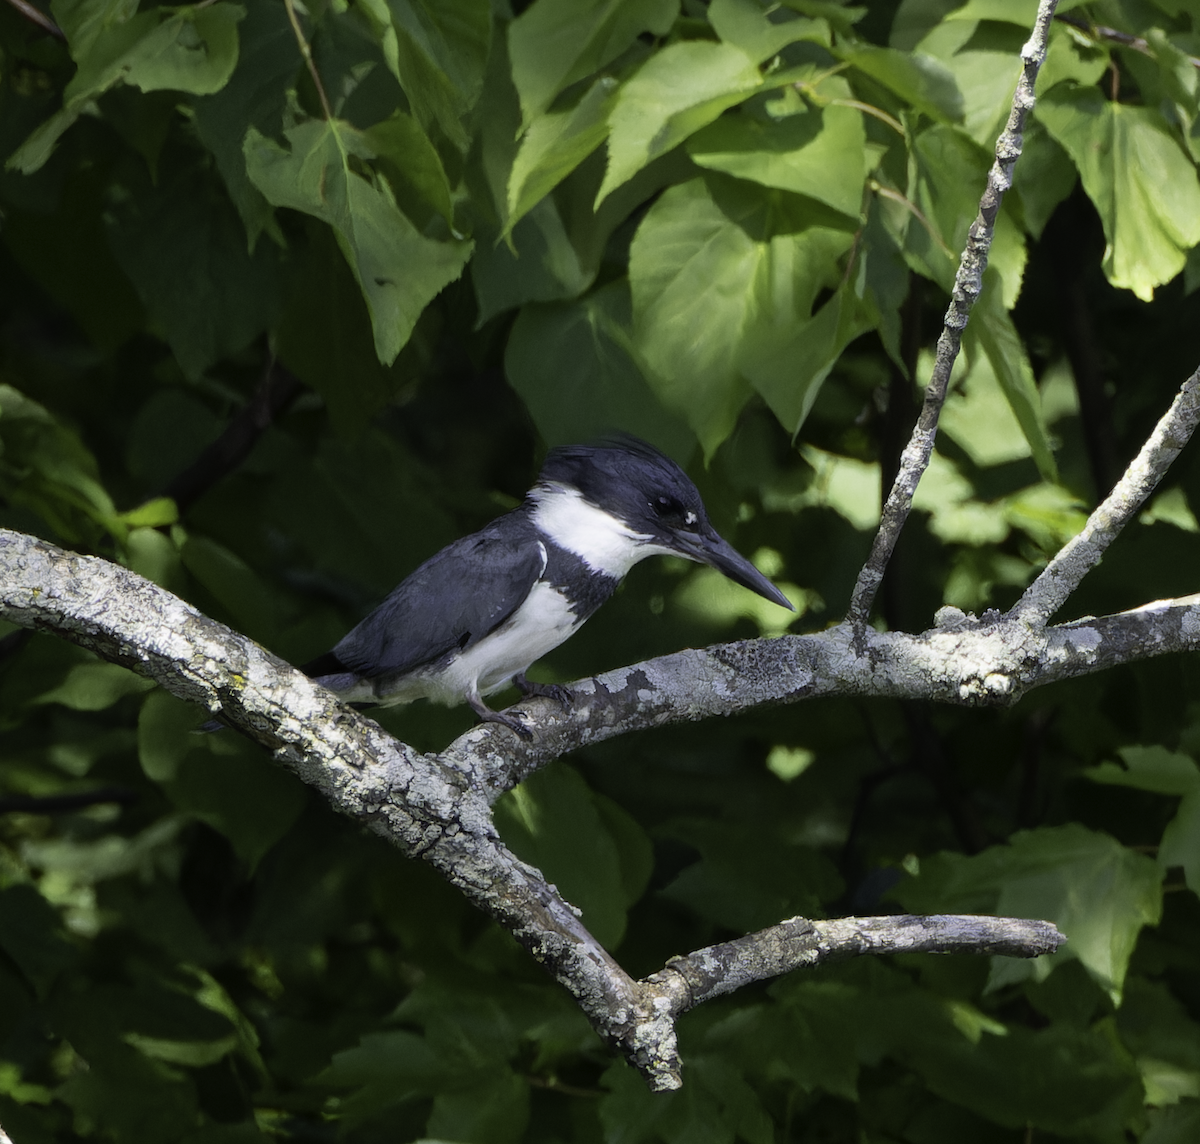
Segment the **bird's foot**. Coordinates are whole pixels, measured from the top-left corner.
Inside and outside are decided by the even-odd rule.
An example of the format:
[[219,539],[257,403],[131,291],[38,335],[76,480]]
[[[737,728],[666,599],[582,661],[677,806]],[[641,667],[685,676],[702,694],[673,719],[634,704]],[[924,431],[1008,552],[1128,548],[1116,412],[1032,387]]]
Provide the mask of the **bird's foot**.
[[550,698],[555,700],[565,707],[569,706],[573,701],[573,692],[563,685],[538,683],[528,680],[523,673],[519,673],[513,677],[513,684],[525,695]]
[[501,724],[513,730],[518,736],[526,741],[532,741],[533,733],[517,716],[523,716],[525,712],[514,711],[512,715],[489,711],[485,713],[479,713],[483,721]]

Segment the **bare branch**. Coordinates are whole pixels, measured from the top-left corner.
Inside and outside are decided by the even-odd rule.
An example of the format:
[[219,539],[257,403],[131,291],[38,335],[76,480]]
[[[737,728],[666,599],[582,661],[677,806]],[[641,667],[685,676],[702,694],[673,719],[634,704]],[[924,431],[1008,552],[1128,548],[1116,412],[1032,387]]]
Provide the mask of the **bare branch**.
[[797,917],[750,935],[672,959],[664,969],[649,977],[645,983],[665,988],[677,1014],[710,999],[799,968],[812,968],[828,961],[866,954],[973,952],[1027,958],[1055,952],[1067,939],[1048,922],[975,915],[901,915],[842,918],[820,922]]
[[981,290],[996,218],[1005,193],[1012,184],[1012,170],[1022,151],[1024,123],[1035,102],[1034,85],[1046,52],[1049,29],[1058,0],[1041,0],[1032,36],[1022,51],[1023,68],[1013,98],[1008,123],[996,142],[996,159],[990,171],[976,220],[972,223],[937,347],[935,365],[925,393],[923,406],[883,510],[881,522],[868,557],[855,585],[847,618],[859,630],[865,626],[888,563],[906,521],[917,485],[930,461],[941,409],[969,314]]
[[[1017,642],[1006,643],[1002,623],[978,624],[962,616],[923,638],[876,635],[865,656],[859,656],[848,624],[816,637],[759,640],[681,653],[577,685],[580,700],[569,714],[555,702],[535,709],[549,715],[528,747],[503,726],[473,730],[440,755],[419,754],[253,643],[129,570],[0,529],[0,617],[56,633],[151,677],[173,693],[205,705],[272,751],[277,761],[318,790],[335,807],[405,851],[430,863],[475,904],[506,928],[574,997],[597,1031],[621,1049],[656,1088],[678,1087],[674,1016],[708,996],[829,957],[918,946],[912,942],[959,942],[941,924],[904,921],[902,933],[883,939],[876,928],[884,923],[848,920],[839,923],[790,923],[673,963],[652,981],[634,982],[585,928],[578,915],[536,869],[523,864],[502,845],[491,820],[490,802],[523,775],[578,744],[645,727],[837,691],[845,694],[919,694],[936,689],[939,696],[986,703],[1010,697],[1017,687],[996,685],[999,669],[1016,672],[1034,662],[1034,638],[1050,661],[1093,663],[1102,651],[1103,635],[1070,624],[1068,640],[1052,652],[1047,634],[1009,623]],[[1138,613],[1147,625],[1163,627],[1164,606]],[[1200,602],[1184,609],[1200,642]],[[724,986],[712,977],[713,966],[725,965],[732,976]],[[995,953],[998,930],[974,948]],[[972,948],[964,936],[960,944],[935,948]]]
[[1105,550],[1144,503],[1190,438],[1200,420],[1200,372],[1199,368],[1183,385],[1172,404],[1112,492],[1092,513],[1082,531],[1060,550],[1011,610],[1010,616],[1026,624],[1042,626],[1053,616],[1077,587],[1087,572],[1099,562]]

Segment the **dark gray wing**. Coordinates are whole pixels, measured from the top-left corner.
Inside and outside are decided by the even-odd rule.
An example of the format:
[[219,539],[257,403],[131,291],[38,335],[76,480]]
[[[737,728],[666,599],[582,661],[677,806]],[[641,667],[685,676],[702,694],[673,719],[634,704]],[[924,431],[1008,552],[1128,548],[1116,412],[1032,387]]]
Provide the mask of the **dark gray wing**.
[[451,544],[413,572],[375,610],[335,646],[331,655],[314,662],[312,674],[330,674],[331,660],[364,678],[403,673],[437,660],[453,650],[472,646],[502,623],[522,604],[545,567],[546,557],[533,528],[513,528],[520,523],[511,516],[502,519],[508,526],[499,530],[495,524]]

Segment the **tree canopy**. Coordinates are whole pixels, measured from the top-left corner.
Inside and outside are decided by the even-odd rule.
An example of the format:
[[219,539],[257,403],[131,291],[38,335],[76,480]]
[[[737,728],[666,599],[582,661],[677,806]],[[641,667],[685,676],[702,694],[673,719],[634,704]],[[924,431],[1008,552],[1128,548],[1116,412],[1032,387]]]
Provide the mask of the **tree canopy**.
[[[632,975],[795,916],[976,913],[1050,920],[1069,942],[1039,960],[916,953],[838,961],[712,999],[679,1020],[684,1087],[653,1093],[519,944],[434,868],[369,834],[241,735],[195,735],[203,710],[69,641],[0,621],[0,1122],[16,1144],[96,1140],[229,1144],[261,1140],[537,1142],[1076,1140],[1176,1144],[1200,1134],[1200,709],[1195,656],[1155,652],[1196,643],[1193,614],[1180,604],[1181,643],[1143,639],[1120,663],[1010,696],[984,678],[978,694],[853,688],[830,656],[818,691],[785,694],[780,633],[817,633],[845,616],[936,359],[935,345],[1039,8],[1032,0],[872,0],[854,8],[825,0],[358,0],[251,0],[156,8],[129,0],[8,0],[0,20],[0,527],[125,566],[295,664],[326,650],[403,576],[442,546],[518,502],[546,447],[623,429],[653,442],[690,468],[718,529],[788,591],[797,618],[682,560],[645,563],[587,628],[537,666],[538,679],[567,682],[719,643],[694,669],[715,678],[769,663],[763,701],[627,722],[601,734],[579,722],[553,740],[557,761],[522,753],[504,728],[462,745],[471,712],[421,705],[377,715],[413,759],[489,749],[502,842],[578,907],[587,932]],[[1115,484],[1200,358],[1200,8],[1188,0],[1059,3],[1013,179],[999,210],[936,443],[874,610],[878,678],[892,638],[936,628],[925,676],[1027,589]],[[1190,449],[1062,608],[1059,647],[1085,657],[1101,618],[1195,590],[1200,462]]]

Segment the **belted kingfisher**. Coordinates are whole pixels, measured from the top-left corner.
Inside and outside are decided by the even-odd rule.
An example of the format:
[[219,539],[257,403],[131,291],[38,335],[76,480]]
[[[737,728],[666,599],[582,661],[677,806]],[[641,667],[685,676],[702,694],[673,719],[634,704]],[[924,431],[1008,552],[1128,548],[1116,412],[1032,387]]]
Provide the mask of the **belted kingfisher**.
[[656,554],[680,556],[712,566],[737,583],[792,611],[788,598],[712,529],[698,490],[675,462],[641,440],[623,437],[613,443],[552,449],[522,505],[478,531],[449,545],[419,567],[329,652],[303,667],[303,671],[353,705],[397,705],[424,698],[451,705],[466,701],[483,721],[501,723],[527,739],[532,733],[516,718],[491,710],[482,700],[511,682],[525,695],[546,695],[568,703],[568,689],[527,681],[524,672],[536,660],[569,638],[612,594],[635,563]]

